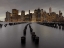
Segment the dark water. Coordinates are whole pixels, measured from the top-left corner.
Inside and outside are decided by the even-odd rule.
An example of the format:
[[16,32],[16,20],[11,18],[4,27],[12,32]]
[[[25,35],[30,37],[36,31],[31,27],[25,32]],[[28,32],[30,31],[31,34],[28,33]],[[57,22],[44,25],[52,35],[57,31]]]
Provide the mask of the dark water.
[[39,45],[37,46],[33,43],[31,39],[31,35],[30,32],[29,27],[27,27],[27,31],[26,40],[26,45],[24,46],[21,45],[21,38],[23,35],[23,30],[27,23],[25,24],[23,24],[11,26],[8,25],[7,27],[2,26],[4,27],[0,28],[0,48],[64,48],[64,31],[62,30],[57,29],[45,26],[34,23],[31,24],[32,27],[34,32],[35,32],[38,37],[39,35]]

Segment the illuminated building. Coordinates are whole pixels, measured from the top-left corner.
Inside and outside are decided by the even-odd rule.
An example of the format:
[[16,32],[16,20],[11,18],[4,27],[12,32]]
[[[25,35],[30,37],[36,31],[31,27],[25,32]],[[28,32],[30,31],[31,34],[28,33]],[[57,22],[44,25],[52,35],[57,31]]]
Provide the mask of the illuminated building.
[[21,12],[21,20],[24,21],[25,17],[25,11],[23,9]]

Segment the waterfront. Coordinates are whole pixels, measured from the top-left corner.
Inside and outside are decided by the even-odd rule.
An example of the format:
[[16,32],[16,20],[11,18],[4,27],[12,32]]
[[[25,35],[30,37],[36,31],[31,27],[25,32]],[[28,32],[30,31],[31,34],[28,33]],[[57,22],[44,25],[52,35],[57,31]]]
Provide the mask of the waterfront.
[[[39,45],[38,46],[34,45],[34,44],[31,39],[31,34],[30,33],[29,26],[27,29],[26,42],[25,48],[64,48],[64,31],[59,29],[57,29],[50,27],[45,26],[34,23],[32,23],[31,26],[32,27],[34,32],[35,32],[38,37],[39,35]],[[0,48],[22,48],[23,46],[21,44],[21,36],[23,36],[23,30],[27,23],[23,24],[15,25],[9,26],[9,25],[6,27],[2,26],[4,27],[0,28]]]

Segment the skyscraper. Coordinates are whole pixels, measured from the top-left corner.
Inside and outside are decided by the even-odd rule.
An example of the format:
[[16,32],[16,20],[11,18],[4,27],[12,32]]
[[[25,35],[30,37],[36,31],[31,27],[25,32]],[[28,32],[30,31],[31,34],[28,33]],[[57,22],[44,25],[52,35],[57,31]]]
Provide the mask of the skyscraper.
[[18,16],[18,10],[16,9],[12,9],[12,17],[14,17]]
[[30,11],[29,9],[29,13],[30,15]]
[[4,20],[9,21],[10,17],[11,17],[11,13],[7,11],[6,14],[6,19]]
[[41,22],[43,19],[43,9],[41,9]]
[[43,14],[43,9],[41,9],[41,14]]
[[59,9],[59,17],[63,16],[62,15],[62,13]]
[[52,11],[52,8],[50,6],[49,11],[49,16]]
[[21,20],[24,20],[25,16],[25,11],[23,9],[21,12]]
[[37,21],[41,21],[41,11],[39,7],[37,10],[38,14],[37,12],[37,18],[36,19]]

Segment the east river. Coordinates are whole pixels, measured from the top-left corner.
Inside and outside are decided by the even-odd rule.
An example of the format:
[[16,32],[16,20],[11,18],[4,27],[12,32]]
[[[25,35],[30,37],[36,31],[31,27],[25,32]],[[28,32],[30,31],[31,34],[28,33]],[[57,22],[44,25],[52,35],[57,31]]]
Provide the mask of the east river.
[[39,45],[37,46],[32,42],[31,37],[30,30],[29,29],[29,25],[27,28],[26,41],[26,45],[24,46],[21,45],[21,37],[23,36],[23,32],[24,28],[25,27],[27,23],[23,23],[25,24],[12,25],[12,26],[7,25],[7,27],[4,27],[4,25],[1,29],[0,27],[0,48],[64,48],[64,31],[60,29],[56,28],[58,29],[54,28],[45,26],[37,24],[38,23],[32,23],[31,26],[33,29],[33,33],[34,31],[39,38]]

